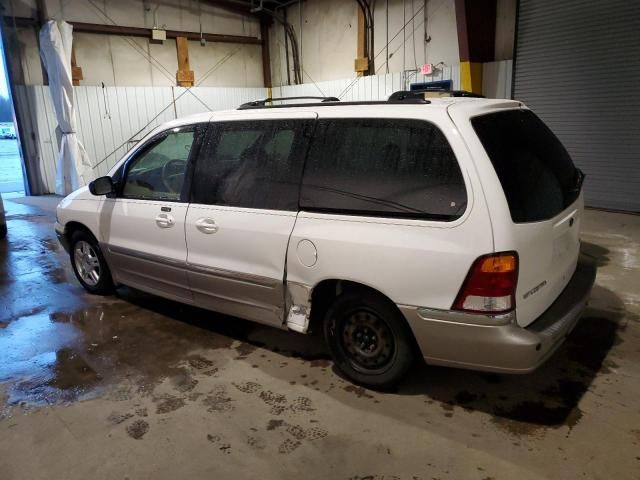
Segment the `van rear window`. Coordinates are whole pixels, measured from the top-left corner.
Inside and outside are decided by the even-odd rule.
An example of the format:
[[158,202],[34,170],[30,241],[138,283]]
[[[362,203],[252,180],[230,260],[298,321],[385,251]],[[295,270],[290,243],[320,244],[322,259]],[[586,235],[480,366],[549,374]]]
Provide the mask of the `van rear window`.
[[547,220],[553,218],[574,202],[578,197],[584,175],[574,165],[568,153],[559,140],[543,122],[530,110],[519,109],[493,113],[472,118],[471,122],[493,165],[501,184],[509,206],[512,219],[514,223],[523,223]]
[[462,174],[454,153],[443,133],[433,124],[423,121],[405,119],[368,118],[324,119],[318,121],[315,135],[312,141],[304,172],[299,206],[304,210],[321,211],[368,216],[380,216],[450,221],[460,217],[465,210],[467,201],[466,190]]

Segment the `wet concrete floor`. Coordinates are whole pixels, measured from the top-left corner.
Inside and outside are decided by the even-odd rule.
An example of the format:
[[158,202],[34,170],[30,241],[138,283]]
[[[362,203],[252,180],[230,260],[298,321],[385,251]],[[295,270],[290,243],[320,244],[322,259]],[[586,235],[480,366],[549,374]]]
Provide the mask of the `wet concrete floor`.
[[355,386],[337,376],[319,337],[284,332],[172,302],[123,288],[113,298],[86,295],[73,276],[65,253],[56,242],[53,229],[55,198],[5,199],[9,236],[0,246],[0,480],[27,479],[249,478],[416,479],[640,478],[640,217],[587,210],[582,238],[585,252],[595,258],[600,268],[590,307],[564,346],[538,371],[528,376],[504,376],[417,365],[397,392],[378,393]]

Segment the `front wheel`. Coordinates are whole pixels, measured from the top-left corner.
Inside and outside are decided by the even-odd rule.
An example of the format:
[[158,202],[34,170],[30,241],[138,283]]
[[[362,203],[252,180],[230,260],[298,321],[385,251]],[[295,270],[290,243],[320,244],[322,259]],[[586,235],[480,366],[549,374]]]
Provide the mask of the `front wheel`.
[[74,272],[78,280],[87,291],[93,294],[103,295],[107,295],[113,292],[114,287],[110,271],[97,242],[93,236],[86,232],[82,231],[78,231],[72,234],[70,241],[70,258]]
[[404,319],[396,307],[385,298],[372,292],[355,292],[340,295],[326,313],[324,325],[325,338],[336,366],[343,374],[355,383],[372,388],[385,389],[396,385],[406,374],[414,359],[414,352],[412,335]]

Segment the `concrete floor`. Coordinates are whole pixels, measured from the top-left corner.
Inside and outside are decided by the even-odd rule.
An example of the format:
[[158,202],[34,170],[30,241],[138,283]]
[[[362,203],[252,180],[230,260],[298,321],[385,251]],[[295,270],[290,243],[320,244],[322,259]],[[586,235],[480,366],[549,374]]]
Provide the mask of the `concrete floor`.
[[587,210],[583,230],[584,250],[596,258],[600,268],[590,307],[568,341],[546,365],[529,376],[501,376],[418,365],[396,393],[376,393],[349,384],[334,372],[319,338],[279,331],[122,289],[116,297],[104,298],[87,296],[73,277],[67,258],[53,237],[53,209],[57,198],[6,199],[9,238],[0,245],[0,479],[192,479],[196,478],[421,479],[640,478],[640,217]]

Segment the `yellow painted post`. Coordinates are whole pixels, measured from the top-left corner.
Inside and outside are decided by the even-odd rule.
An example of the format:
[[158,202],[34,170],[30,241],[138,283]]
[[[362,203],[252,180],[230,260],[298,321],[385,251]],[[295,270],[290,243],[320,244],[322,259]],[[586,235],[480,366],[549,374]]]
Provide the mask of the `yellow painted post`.
[[473,93],[482,94],[483,68],[483,64],[479,62],[464,61],[460,63],[461,85],[462,90],[468,91]]

